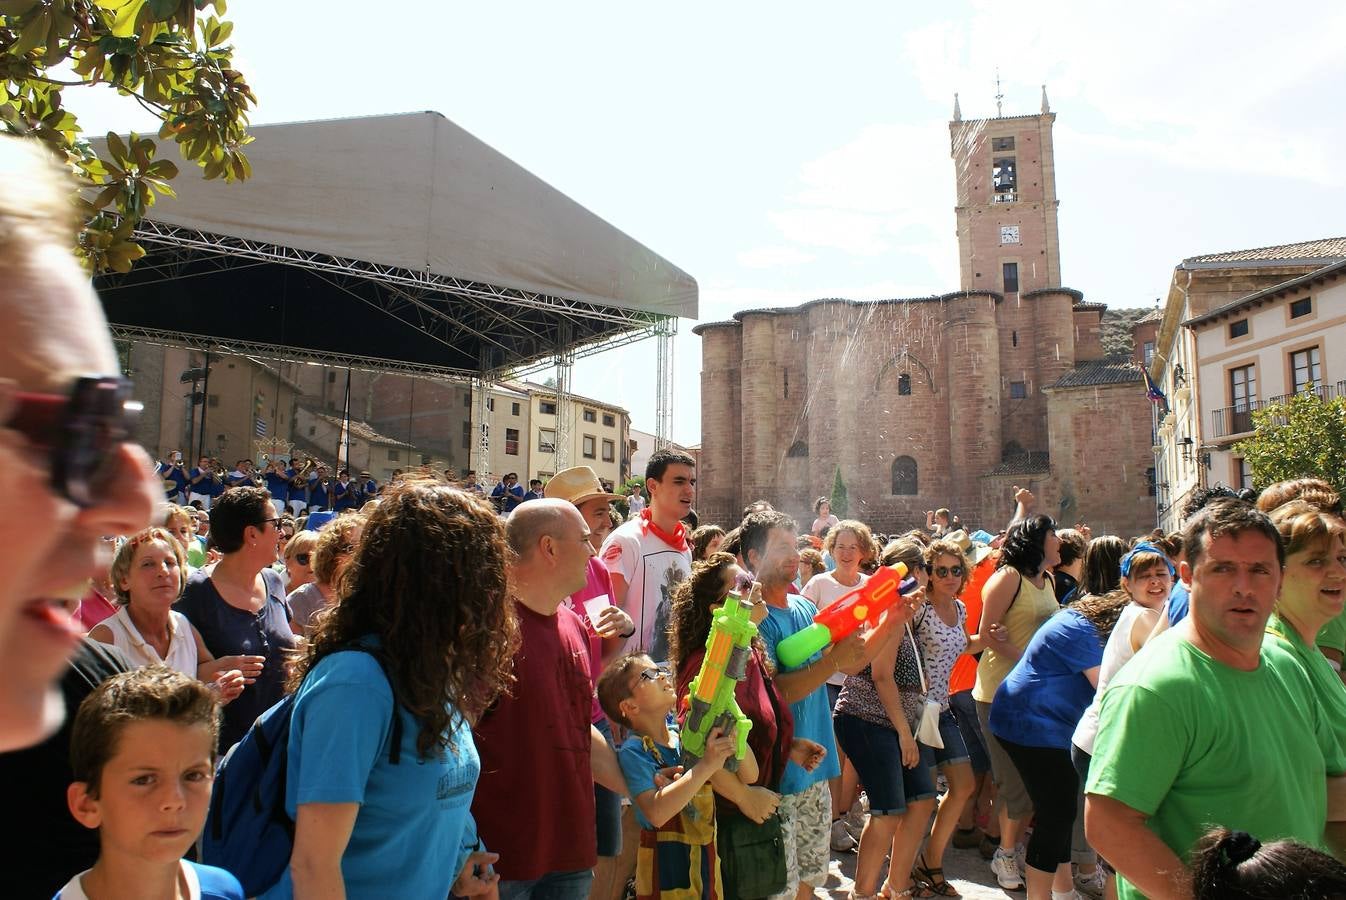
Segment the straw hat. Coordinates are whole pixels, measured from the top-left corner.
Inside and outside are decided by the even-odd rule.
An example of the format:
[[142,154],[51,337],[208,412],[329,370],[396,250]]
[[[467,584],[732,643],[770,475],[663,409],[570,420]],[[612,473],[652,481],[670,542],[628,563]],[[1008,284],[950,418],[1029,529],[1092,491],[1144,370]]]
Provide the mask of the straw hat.
[[619,498],[619,495],[605,491],[596,473],[589,466],[577,466],[557,473],[548,482],[543,492],[546,498],[562,499],[578,505],[595,498],[602,498],[610,502]]
[[993,551],[987,544],[973,542],[965,530],[960,529],[946,534],[943,539],[958,545],[968,558],[970,566],[974,567]]

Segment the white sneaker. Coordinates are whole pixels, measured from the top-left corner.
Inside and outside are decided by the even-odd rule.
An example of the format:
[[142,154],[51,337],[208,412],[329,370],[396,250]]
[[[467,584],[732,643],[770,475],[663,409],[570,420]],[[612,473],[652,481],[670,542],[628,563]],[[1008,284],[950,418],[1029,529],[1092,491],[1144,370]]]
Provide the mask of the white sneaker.
[[990,863],[990,868],[995,875],[1000,888],[1007,890],[1018,890],[1023,888],[1023,880],[1013,855],[998,848]]
[[857,841],[850,832],[844,819],[838,819],[832,823],[830,843],[831,849],[836,852],[851,852],[857,848]]
[[1074,885],[1077,892],[1092,900],[1102,900],[1105,891],[1106,877],[1101,866],[1089,874],[1081,874],[1076,872],[1074,876]]

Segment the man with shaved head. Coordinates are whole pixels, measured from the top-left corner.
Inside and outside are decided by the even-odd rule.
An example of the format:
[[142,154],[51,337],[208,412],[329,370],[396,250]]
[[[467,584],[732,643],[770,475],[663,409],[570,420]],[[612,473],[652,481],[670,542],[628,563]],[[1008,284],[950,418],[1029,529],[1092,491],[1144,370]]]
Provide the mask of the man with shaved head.
[[614,752],[591,723],[592,687],[587,633],[579,617],[562,603],[567,597],[585,586],[592,549],[584,517],[573,504],[559,499],[540,499],[518,506],[507,521],[507,538],[517,557],[510,575],[520,630],[514,689],[485,714],[474,730],[482,769],[472,810],[483,845],[499,855],[500,900],[521,900],[535,893],[550,900],[583,900],[588,894],[596,858],[594,781],[623,794],[626,788]]

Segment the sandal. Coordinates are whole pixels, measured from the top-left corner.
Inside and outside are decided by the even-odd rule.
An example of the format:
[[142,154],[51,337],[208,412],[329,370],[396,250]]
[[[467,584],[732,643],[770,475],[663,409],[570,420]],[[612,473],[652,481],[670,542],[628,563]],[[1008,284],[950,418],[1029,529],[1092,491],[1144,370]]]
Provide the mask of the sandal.
[[962,896],[945,877],[941,867],[928,867],[925,863],[924,854],[920,853],[914,871],[914,878],[918,878],[923,883],[933,892],[931,896],[956,897]]
[[902,900],[902,898],[918,898],[924,900],[938,896],[930,887],[919,880],[913,878],[912,883],[909,887],[901,890],[894,890],[886,880],[875,896],[881,900]]

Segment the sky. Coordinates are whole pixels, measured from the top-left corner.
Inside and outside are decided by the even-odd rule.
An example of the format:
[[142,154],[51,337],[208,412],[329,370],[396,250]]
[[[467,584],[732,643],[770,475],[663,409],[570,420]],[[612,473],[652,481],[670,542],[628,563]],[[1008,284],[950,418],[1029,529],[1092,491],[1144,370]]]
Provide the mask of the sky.
[[[959,289],[948,123],[957,91],[965,119],[994,116],[997,70],[1005,115],[1036,114],[1044,83],[1053,111],[1063,283],[1113,307],[1151,306],[1165,293],[1175,264],[1198,254],[1346,235],[1346,115],[1346,4],[1298,3],[1284,12],[1245,0],[1100,4],[1072,2],[814,3],[468,3],[407,0],[385,3],[231,0],[236,62],[260,98],[253,124],[425,110],[442,114],[698,279],[700,321],[720,321],[745,308],[792,305],[821,297],[860,299],[925,296]],[[631,410],[633,428],[654,432],[656,381],[652,340],[578,361],[572,390]],[[686,445],[700,441],[700,340],[683,319],[676,342],[673,439]],[[149,127],[143,114],[123,97],[66,95],[89,133]]]

